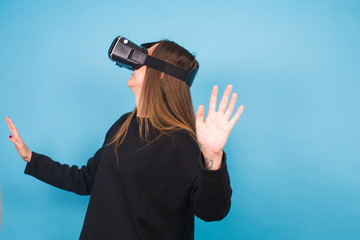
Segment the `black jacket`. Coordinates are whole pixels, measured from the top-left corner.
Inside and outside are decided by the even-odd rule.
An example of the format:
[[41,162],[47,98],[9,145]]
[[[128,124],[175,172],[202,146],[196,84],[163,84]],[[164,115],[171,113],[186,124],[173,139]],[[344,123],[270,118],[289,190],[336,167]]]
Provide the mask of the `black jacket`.
[[194,215],[205,221],[222,220],[228,213],[230,208],[232,191],[226,163],[226,156],[224,151],[221,168],[217,170],[209,170],[204,167],[204,157],[195,141],[183,130],[162,136],[151,144],[132,155],[133,153],[146,144],[139,136],[138,118],[136,114],[132,119],[125,139],[118,149],[119,163],[118,168],[112,146],[105,146],[123,123],[130,113],[126,113],[117,120],[107,132],[103,146],[88,160],[87,164],[80,168],[57,162],[44,155],[33,152],[31,160],[27,164],[24,172],[56,187],[82,195],[91,195],[82,230],[80,236],[80,240],[187,240],[194,239]]

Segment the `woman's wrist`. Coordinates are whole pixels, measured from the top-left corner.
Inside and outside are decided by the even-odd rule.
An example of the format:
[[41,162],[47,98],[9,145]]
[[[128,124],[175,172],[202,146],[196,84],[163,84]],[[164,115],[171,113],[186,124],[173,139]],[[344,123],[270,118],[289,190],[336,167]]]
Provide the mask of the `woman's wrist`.
[[32,151],[28,149],[26,156],[23,158],[26,162],[30,163],[30,162],[32,155]]
[[205,162],[204,161],[205,167],[206,169],[211,170],[217,170],[221,167],[222,163],[223,151],[222,151],[219,153],[215,153],[212,151],[207,151],[203,149],[203,154]]

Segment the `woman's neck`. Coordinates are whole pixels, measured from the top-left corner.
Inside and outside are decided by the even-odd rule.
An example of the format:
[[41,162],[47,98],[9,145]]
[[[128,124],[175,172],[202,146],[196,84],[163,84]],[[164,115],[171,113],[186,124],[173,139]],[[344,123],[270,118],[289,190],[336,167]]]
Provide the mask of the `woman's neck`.
[[137,110],[136,115],[137,117],[148,118],[148,116],[144,116],[142,115],[140,110],[139,109],[138,107]]

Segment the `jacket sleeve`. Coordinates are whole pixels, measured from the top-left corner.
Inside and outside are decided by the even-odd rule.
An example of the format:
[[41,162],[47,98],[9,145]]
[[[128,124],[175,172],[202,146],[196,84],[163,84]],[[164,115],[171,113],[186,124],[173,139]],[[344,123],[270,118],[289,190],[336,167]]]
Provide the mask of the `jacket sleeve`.
[[230,180],[227,168],[226,159],[226,155],[223,150],[222,166],[216,170],[210,170],[205,168],[204,157],[202,153],[200,155],[200,173],[195,179],[192,184],[191,197],[191,201],[194,213],[197,217],[207,222],[213,221],[217,221],[221,220],[226,217],[230,209],[231,203],[232,190],[230,184]]
[[102,151],[107,140],[114,127],[119,120],[109,129],[106,135],[104,142],[101,148],[97,150],[97,151],[92,158],[88,159],[87,164],[80,168],[75,165],[70,166],[66,164],[62,164],[58,162],[53,160],[49,157],[45,155],[37,153],[33,151],[31,159],[26,165],[24,173],[32,176],[42,181],[58,188],[73,192],[80,195],[90,195],[96,174],[99,161]]
[[184,174],[188,179],[192,179],[189,182],[190,201],[194,214],[199,218],[207,222],[222,220],[228,213],[230,209],[231,203],[232,190],[230,184],[230,180],[227,168],[226,159],[226,155],[224,151],[223,152],[222,164],[220,168],[216,170],[210,170],[205,168],[204,157],[199,147],[189,134],[177,134],[176,137],[174,155],[176,160],[181,165],[180,169],[184,169]]

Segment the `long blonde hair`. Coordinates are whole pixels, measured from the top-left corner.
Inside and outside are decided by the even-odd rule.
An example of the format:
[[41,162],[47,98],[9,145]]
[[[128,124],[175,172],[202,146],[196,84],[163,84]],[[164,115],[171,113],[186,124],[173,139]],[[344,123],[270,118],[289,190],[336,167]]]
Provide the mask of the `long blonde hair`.
[[[149,116],[139,118],[139,137],[147,142],[149,141],[150,131],[154,129],[160,132],[158,136],[144,147],[157,139],[164,134],[178,130],[185,130],[192,136],[196,143],[200,146],[196,136],[195,118],[191,95],[190,88],[185,82],[166,74],[161,78],[163,72],[147,67],[139,99],[139,107],[143,116]],[[189,71],[199,66],[193,55],[173,41],[163,40],[158,42],[151,56],[170,63]],[[137,114],[138,109],[135,107],[113,137],[112,141],[108,145],[115,143],[113,147],[118,164],[118,148],[125,138],[132,118]]]

